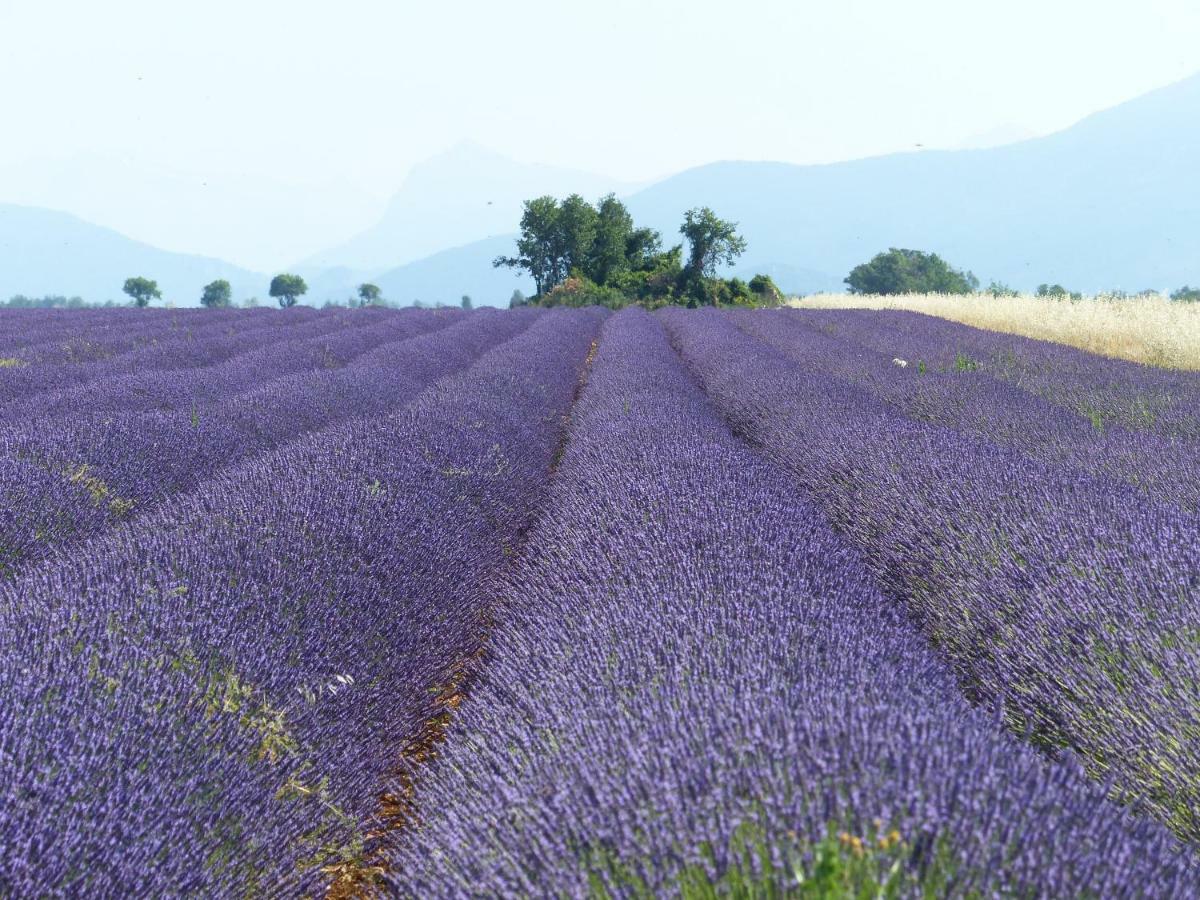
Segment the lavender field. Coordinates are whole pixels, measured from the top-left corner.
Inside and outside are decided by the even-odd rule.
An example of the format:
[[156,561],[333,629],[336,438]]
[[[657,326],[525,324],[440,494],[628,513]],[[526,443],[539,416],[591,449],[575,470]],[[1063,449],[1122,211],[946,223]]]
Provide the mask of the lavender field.
[[850,310],[332,309],[281,310],[25,310],[0,317],[0,896],[746,897],[1189,897],[1200,883],[1200,373],[1153,368],[907,312]]

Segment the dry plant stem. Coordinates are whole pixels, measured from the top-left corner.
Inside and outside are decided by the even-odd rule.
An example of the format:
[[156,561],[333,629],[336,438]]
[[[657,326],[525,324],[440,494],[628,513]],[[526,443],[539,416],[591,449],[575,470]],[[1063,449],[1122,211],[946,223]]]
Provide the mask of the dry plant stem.
[[924,313],[979,328],[1065,344],[1097,354],[1165,368],[1200,370],[1200,304],[1175,302],[1159,297],[1135,298],[1118,300],[1090,298],[1080,300],[1054,299],[1024,295],[1017,297],[993,297],[987,294],[963,295],[918,294],[885,296],[820,294],[789,301],[790,307],[820,309],[896,309]]

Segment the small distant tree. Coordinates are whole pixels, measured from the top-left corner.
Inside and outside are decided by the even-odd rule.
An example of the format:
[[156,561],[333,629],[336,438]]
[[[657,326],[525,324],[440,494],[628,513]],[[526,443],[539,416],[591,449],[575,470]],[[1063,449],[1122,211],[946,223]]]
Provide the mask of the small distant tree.
[[269,295],[277,300],[281,308],[287,308],[295,305],[298,298],[307,292],[307,284],[301,276],[286,273],[277,275],[272,279],[269,290]]
[[514,289],[514,290],[510,298],[509,307],[510,309],[525,306],[527,303],[527,299],[523,292],[519,289]]
[[978,289],[978,280],[972,273],[956,270],[936,254],[909,249],[891,248],[886,252],[878,254],[869,261],[854,268],[845,280],[852,294],[876,294],[887,295],[917,293],[967,294]]
[[1049,284],[1043,283],[1038,286],[1036,290],[1036,296],[1051,299],[1063,299],[1078,300],[1082,299],[1082,293],[1078,292],[1072,292],[1060,284]]
[[1170,294],[1171,300],[1179,302],[1200,302],[1200,288],[1190,288],[1187,284],[1180,288]]
[[471,310],[474,308],[472,298],[468,295],[463,295],[460,304],[462,309],[467,310]]
[[1002,282],[992,280],[984,292],[996,298],[1009,298],[1019,296],[1019,291]]
[[161,299],[161,293],[155,281],[138,276],[127,279],[124,283],[123,292],[131,297],[136,307],[146,307],[152,299]]
[[202,306],[210,308],[228,308],[232,302],[232,291],[230,283],[224,279],[219,279],[211,282],[204,287],[200,301]]
[[241,304],[243,308],[257,308],[259,305],[259,301],[257,297],[252,296],[244,299]]
[[365,307],[377,304],[381,296],[381,290],[377,285],[370,283],[364,283],[359,285],[357,291],[359,299],[359,307]]

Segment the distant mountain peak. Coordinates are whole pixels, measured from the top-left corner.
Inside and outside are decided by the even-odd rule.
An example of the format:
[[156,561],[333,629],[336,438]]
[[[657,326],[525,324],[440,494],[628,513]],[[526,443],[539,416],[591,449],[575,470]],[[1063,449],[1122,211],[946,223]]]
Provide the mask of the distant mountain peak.
[[516,229],[523,201],[542,194],[563,196],[577,191],[592,200],[607,192],[626,193],[632,186],[602,175],[514,160],[473,140],[463,140],[414,166],[390,202],[378,223],[343,244],[305,260],[301,265],[308,268],[342,266],[363,270],[386,269]]

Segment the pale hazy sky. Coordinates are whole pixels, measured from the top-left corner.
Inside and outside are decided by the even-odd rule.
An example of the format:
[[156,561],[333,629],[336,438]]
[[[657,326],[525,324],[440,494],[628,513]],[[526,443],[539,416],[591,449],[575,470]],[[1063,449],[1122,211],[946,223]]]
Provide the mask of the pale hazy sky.
[[584,3],[561,0],[410,2],[231,0],[183,3],[166,0],[0,0],[0,168],[74,158],[115,157],[147,169],[269,179],[300,185],[345,186],[377,200],[393,192],[411,165],[466,137],[524,161],[553,163],[641,182],[716,158],[827,162],[925,145],[956,147],[996,129],[1040,134],[1200,70],[1200,4],[1195,0],[907,0],[841,0],[837,2],[620,0]]

